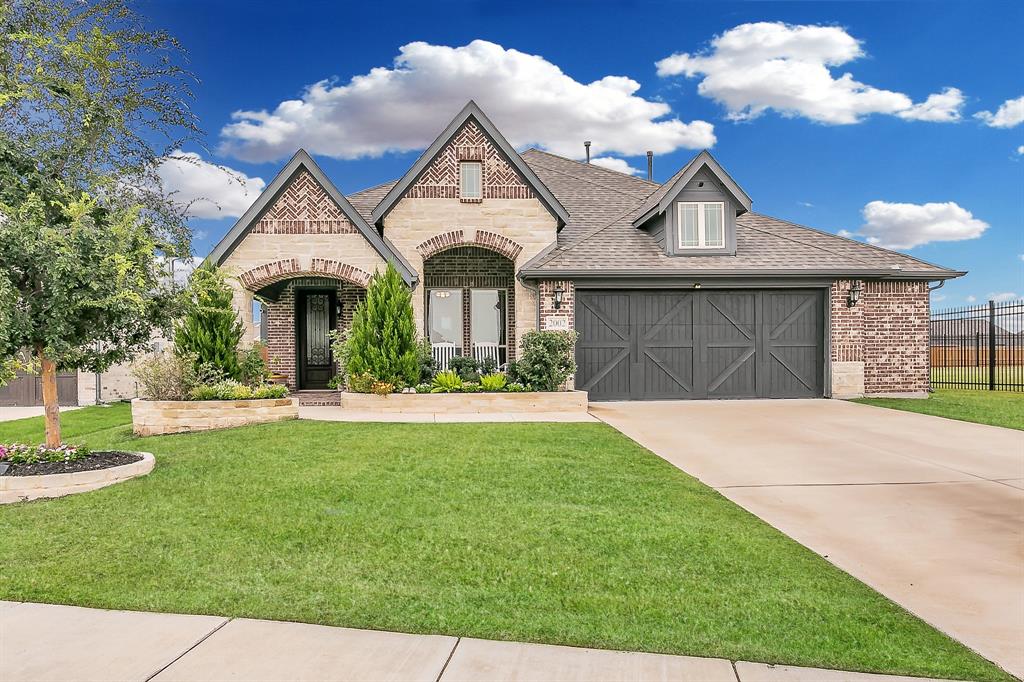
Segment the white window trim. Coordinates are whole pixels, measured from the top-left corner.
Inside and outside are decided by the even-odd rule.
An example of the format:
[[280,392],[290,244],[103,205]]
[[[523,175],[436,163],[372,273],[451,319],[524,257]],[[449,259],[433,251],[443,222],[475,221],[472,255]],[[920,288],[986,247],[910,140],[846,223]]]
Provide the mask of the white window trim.
[[[726,228],[725,203],[720,201],[714,202],[703,202],[681,201],[676,203],[677,249],[684,250],[719,248],[725,248],[726,242]],[[705,209],[709,205],[716,205],[721,208],[722,222],[721,244],[707,244],[706,238]],[[683,239],[683,206],[697,206],[697,229],[698,245],[683,245]]]
[[[459,162],[459,195],[461,199],[468,199],[477,200],[482,199],[483,171],[483,165],[481,161],[476,161],[468,160]],[[475,165],[477,169],[477,179],[478,183],[475,194],[466,194],[465,179],[463,173],[463,169],[470,164]]]

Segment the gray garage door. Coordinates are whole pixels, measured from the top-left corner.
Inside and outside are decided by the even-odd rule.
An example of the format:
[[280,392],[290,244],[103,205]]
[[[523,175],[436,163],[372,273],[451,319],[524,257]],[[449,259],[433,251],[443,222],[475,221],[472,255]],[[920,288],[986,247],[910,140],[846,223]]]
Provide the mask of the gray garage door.
[[778,398],[817,397],[823,396],[823,296],[818,290],[675,291],[589,290],[577,290],[575,325],[580,334],[576,352],[578,368],[576,385],[596,400],[633,399],[689,399],[767,397]]

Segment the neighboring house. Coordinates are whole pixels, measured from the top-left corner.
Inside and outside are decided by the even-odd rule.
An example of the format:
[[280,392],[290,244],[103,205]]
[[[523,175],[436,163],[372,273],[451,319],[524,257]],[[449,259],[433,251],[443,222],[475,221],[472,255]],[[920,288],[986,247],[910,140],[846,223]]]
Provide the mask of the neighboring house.
[[501,364],[515,359],[522,334],[533,329],[578,330],[576,388],[588,391],[592,399],[637,399],[842,396],[887,393],[917,394],[928,389],[929,282],[963,275],[905,255],[751,212],[752,200],[707,151],[699,154],[663,185],[533,149],[519,155],[476,105],[470,102],[400,180],[344,196],[301,149],[210,254],[211,259],[236,274],[236,308],[254,335],[253,299],[265,301],[262,323],[273,368],[286,376],[292,389],[323,389],[334,372],[327,333],[347,326],[372,274],[390,260],[413,288],[416,320],[442,366],[453,354],[495,358]]

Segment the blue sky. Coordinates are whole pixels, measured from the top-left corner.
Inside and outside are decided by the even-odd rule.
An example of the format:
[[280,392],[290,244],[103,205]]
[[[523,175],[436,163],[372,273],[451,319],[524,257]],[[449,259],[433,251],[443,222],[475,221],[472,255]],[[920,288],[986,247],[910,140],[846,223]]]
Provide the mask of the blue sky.
[[[346,194],[398,177],[471,95],[516,144],[542,146],[567,155],[582,155],[582,139],[593,139],[596,153],[618,167],[645,168],[643,149],[656,148],[655,177],[664,181],[705,144],[753,198],[755,211],[826,230],[897,245],[912,255],[971,273],[948,284],[934,297],[937,308],[983,301],[991,294],[1024,294],[1024,124],[1016,121],[1024,107],[1024,63],[1024,3],[659,3],[649,2],[487,3],[304,3],[149,0],[139,9],[182,41],[200,80],[195,107],[207,134],[206,147],[183,150],[268,183],[298,144],[307,148]],[[222,209],[197,210],[195,251],[203,256],[229,228],[261,183],[252,180],[249,194],[213,178],[202,165],[173,182],[185,198],[202,188]],[[232,118],[236,111],[265,112]],[[328,79],[317,92],[306,88]]]

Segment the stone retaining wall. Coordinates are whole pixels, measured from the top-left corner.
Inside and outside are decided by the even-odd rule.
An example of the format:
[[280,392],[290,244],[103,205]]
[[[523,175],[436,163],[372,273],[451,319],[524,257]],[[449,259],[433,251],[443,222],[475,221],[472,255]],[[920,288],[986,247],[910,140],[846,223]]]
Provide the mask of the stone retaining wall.
[[532,413],[571,412],[586,413],[588,408],[587,393],[582,391],[558,392],[418,394],[393,394],[381,396],[372,394],[342,393],[341,404],[343,409],[387,413],[446,413],[459,414],[482,413]]
[[281,399],[206,401],[153,401],[138,399],[132,401],[132,414],[133,430],[136,435],[145,436],[226,428],[298,418],[298,400],[294,398]]
[[110,468],[69,473],[29,476],[0,476],[0,504],[4,504],[43,498],[52,498],[94,490],[133,478],[148,474],[155,465],[154,455],[140,451],[143,458],[136,462]]

